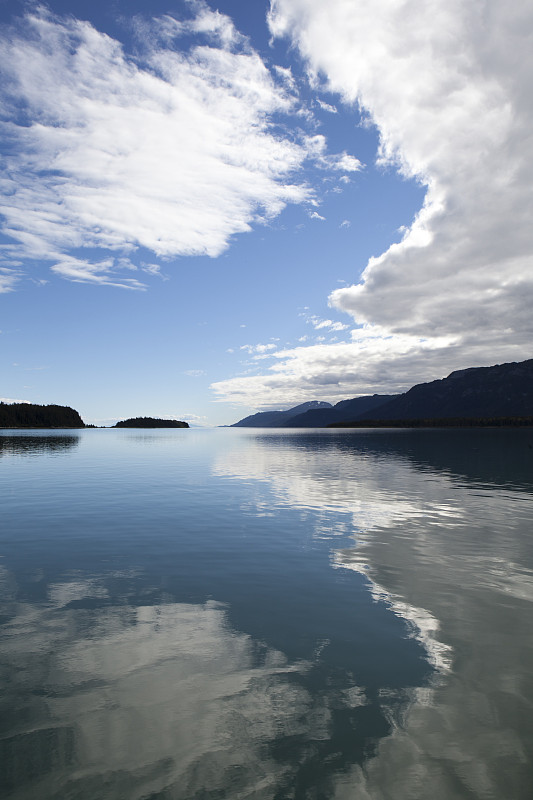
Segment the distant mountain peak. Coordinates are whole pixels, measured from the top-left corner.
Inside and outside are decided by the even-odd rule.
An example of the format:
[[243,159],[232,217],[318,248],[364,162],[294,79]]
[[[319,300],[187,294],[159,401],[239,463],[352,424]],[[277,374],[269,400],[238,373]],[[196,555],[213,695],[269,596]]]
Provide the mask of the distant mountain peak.
[[242,419],[229,427],[280,427],[294,416],[296,416],[311,410],[332,408],[331,404],[325,401],[312,400],[298,405],[290,409],[261,412],[251,415]]

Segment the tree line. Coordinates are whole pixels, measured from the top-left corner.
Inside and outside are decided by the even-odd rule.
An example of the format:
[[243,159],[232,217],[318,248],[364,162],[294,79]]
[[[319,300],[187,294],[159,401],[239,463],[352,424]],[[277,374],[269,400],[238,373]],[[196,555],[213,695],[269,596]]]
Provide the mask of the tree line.
[[77,411],[69,407],[54,405],[42,405],[26,403],[9,403],[0,402],[0,427],[7,428],[85,428],[84,422]]

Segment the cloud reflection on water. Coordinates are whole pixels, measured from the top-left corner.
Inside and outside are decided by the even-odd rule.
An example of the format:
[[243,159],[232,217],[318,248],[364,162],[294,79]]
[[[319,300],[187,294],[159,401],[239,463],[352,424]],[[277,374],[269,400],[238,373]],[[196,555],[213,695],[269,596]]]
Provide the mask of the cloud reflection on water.
[[320,443],[318,435],[257,435],[251,447],[220,457],[215,466],[217,474],[261,481],[274,492],[275,502],[318,511],[317,535],[323,537],[330,531],[333,547],[341,513],[343,534],[353,525],[356,546],[333,549],[333,565],[354,570],[367,576],[375,598],[387,602],[394,613],[406,619],[438,670],[442,679],[426,690],[408,689],[398,717],[391,716],[392,733],[379,742],[376,756],[336,781],[335,800],[402,798],[454,798],[529,798],[533,779],[533,734],[530,722],[533,700],[531,613],[533,609],[533,550],[531,539],[533,500],[528,483],[527,465],[531,466],[531,432],[463,432],[437,435],[428,432],[324,436]]
[[[28,739],[28,750],[40,750],[46,758],[40,769],[27,771],[24,761],[2,770],[3,791],[18,790],[15,796],[68,797],[90,798],[107,796],[135,798],[155,796],[189,799],[199,792],[230,792],[232,797],[272,797],[285,783],[292,768],[268,755],[269,741],[305,732],[312,740],[328,737],[329,713],[326,703],[314,702],[304,687],[290,680],[290,673],[306,673],[308,663],[288,664],[282,653],[259,647],[252,638],[229,628],[225,608],[211,601],[203,605],[168,603],[160,606],[99,608],[98,613],[71,607],[73,599],[102,598],[106,593],[97,581],[75,581],[49,588],[53,609],[30,604],[18,605],[3,646],[3,660],[16,677],[17,708],[4,704],[4,725],[17,719],[15,734],[1,740],[5,757],[13,746],[19,754],[25,750],[20,741]],[[61,599],[67,604],[58,610]]]
[[[357,672],[361,662],[354,646],[354,675],[340,658],[328,656],[335,647],[332,615],[326,615],[325,637],[300,660],[239,622],[235,604],[178,602],[171,592],[164,596],[150,580],[161,575],[157,560],[150,566],[150,547],[169,545],[150,531],[142,537],[148,568],[134,587],[134,576],[97,568],[72,569],[77,560],[66,557],[63,572],[29,562],[16,573],[0,570],[1,612],[3,616],[2,662],[11,683],[0,705],[0,770],[4,793],[17,800],[110,797],[186,800],[203,797],[362,800],[425,800],[429,789],[436,800],[467,797],[529,799],[533,745],[531,728],[533,643],[530,625],[533,595],[532,496],[525,479],[507,470],[504,484],[490,466],[494,438],[462,432],[464,464],[450,432],[428,439],[427,434],[244,434],[221,431],[232,446],[205,450],[215,481],[207,482],[202,468],[200,484],[229,497],[228,484],[234,482],[236,501],[248,505],[239,523],[252,532],[234,546],[252,549],[248,565],[266,551],[257,548],[257,537],[276,530],[280,536],[291,536],[295,513],[311,524],[319,544],[317,561],[327,557],[328,538],[333,567],[365,574],[374,597],[407,623],[398,633],[416,637],[436,670],[425,685],[390,684],[401,663],[387,664],[375,698]],[[296,581],[299,565],[312,560],[300,533],[296,533],[287,579]],[[336,636],[341,640],[358,614],[374,624],[369,608],[358,602],[349,607]],[[523,465],[527,436],[524,431],[508,440],[506,459]],[[179,463],[182,447],[163,462],[159,450],[139,473],[138,488],[157,465]],[[362,650],[376,644],[363,627],[356,642]],[[274,527],[256,526],[257,512],[274,516]],[[120,557],[133,564],[127,540],[118,540]],[[113,552],[98,544],[94,564],[101,564]],[[319,614],[320,608],[299,597],[301,612]],[[383,658],[399,650],[376,648]],[[313,577],[308,563],[299,578]],[[159,493],[150,507],[154,513],[161,502]],[[347,595],[338,594],[334,613]],[[173,558],[184,557],[185,549],[176,549]],[[215,597],[224,597],[224,582]]]

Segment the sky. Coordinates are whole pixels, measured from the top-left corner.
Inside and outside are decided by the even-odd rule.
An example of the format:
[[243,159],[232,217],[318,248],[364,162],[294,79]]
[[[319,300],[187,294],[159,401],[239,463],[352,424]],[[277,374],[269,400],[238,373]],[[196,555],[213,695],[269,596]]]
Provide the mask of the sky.
[[167,0],[52,0],[46,4],[0,0],[0,397],[7,402],[57,403],[77,408],[85,422],[104,426],[133,415],[175,418],[197,425],[227,425],[255,411],[289,407],[310,400],[337,401],[366,394],[398,392],[458,369],[532,358],[533,207],[533,7],[525,0],[504,5],[494,0],[271,0]]

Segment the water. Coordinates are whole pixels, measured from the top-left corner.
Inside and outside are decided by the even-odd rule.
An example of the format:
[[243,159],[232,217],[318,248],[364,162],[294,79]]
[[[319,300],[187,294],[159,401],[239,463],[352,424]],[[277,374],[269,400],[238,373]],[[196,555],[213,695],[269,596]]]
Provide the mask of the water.
[[0,796],[20,800],[239,800],[390,800],[469,798],[520,799],[533,797],[533,432],[521,430],[275,431],[222,429],[214,431],[174,430],[2,431],[0,437]]

